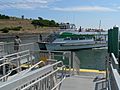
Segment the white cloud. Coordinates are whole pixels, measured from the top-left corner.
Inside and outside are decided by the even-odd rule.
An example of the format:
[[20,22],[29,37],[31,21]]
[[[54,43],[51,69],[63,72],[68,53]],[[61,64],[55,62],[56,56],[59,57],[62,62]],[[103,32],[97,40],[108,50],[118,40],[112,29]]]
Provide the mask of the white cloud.
[[95,6],[81,6],[77,7],[73,7],[61,8],[55,7],[57,8],[53,8],[53,10],[60,11],[64,11],[73,12],[77,12],[86,11],[90,11],[103,12],[113,12],[118,11],[116,9],[112,9],[107,7]]
[[29,9],[42,8],[47,8],[49,4],[54,2],[58,0],[21,0],[15,1],[17,0],[13,0],[10,2],[11,1],[8,2],[0,1],[0,8],[2,9],[11,8],[24,9]]
[[120,9],[120,5],[119,7],[116,8]]

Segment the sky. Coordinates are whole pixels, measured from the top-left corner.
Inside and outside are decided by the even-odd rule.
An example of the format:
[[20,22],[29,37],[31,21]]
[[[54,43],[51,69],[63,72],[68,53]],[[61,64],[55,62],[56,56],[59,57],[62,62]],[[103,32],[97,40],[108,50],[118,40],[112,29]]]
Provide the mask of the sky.
[[111,28],[116,25],[120,26],[120,0],[0,0],[0,13],[3,14],[11,16],[21,17],[23,14],[25,18],[34,18],[34,19],[38,17],[43,17],[44,19],[48,19],[52,20],[52,19],[58,22],[58,23],[65,22],[73,23],[79,28],[80,26],[84,28],[99,28],[99,24],[101,20],[101,28],[107,30],[110,28]]

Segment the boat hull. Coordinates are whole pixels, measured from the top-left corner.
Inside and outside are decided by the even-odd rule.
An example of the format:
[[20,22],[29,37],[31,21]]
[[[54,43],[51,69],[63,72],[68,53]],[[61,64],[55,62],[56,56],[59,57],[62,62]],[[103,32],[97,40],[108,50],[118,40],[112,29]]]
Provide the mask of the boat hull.
[[[72,43],[72,44],[69,43],[69,44],[61,44],[61,43],[43,43],[43,45],[41,45],[42,43],[39,43],[40,50],[52,50],[52,51],[59,51],[59,50],[79,50],[80,49],[100,48],[100,47],[106,47],[107,45],[106,43],[94,43],[94,44],[80,44],[80,43],[76,43],[76,44],[74,44]],[[44,46],[45,48],[42,48]],[[41,47],[42,46],[42,47]]]

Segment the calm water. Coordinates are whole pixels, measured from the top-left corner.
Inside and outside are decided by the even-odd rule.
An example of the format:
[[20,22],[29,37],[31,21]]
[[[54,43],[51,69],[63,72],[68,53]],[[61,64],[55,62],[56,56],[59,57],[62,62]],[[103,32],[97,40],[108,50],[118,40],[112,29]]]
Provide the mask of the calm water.
[[[105,68],[105,59],[107,52],[107,50],[103,49],[90,49],[86,50],[80,50],[74,51],[77,55],[80,60],[80,68],[89,69],[93,69],[104,70]],[[38,35],[30,35],[28,36],[20,36],[20,37],[22,41],[22,43],[27,43],[34,42],[38,41]],[[0,38],[0,41],[13,42],[14,41],[14,37],[11,37],[7,38]]]
[[75,52],[80,60],[80,68],[89,69],[93,69],[104,70],[105,68],[105,58],[107,54],[107,49],[89,49],[87,50],[83,50],[75,51]]

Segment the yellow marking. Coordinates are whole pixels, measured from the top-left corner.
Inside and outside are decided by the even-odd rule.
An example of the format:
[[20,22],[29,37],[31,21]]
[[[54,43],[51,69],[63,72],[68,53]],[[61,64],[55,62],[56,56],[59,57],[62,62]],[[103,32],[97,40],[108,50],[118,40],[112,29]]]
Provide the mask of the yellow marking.
[[33,66],[31,65],[28,66],[28,64],[22,64],[21,67],[27,68]]
[[87,69],[80,69],[80,72],[88,72],[101,73],[106,73],[106,71],[95,70]]
[[42,57],[41,56],[40,61],[47,62],[47,57]]
[[[96,73],[100,73],[103,74],[101,73],[105,74],[107,72],[105,71],[96,70],[88,69],[79,69],[80,72],[87,72]],[[73,68],[71,68],[71,71],[73,71]],[[66,71],[69,71],[69,69],[66,69]],[[78,71],[76,70],[74,69],[74,71]],[[65,69],[66,68],[62,69],[65,70]],[[60,70],[62,70],[61,68]]]
[[[89,72],[96,73],[100,73],[103,74],[101,73],[105,74],[107,72],[105,71],[96,70],[88,69],[79,69],[80,72]],[[22,64],[21,67],[23,67],[28,68],[28,64]],[[62,69],[68,71],[70,70],[68,69],[64,69],[66,68]],[[71,68],[71,71],[73,71],[73,68]],[[29,65],[30,68],[32,65]],[[62,70],[61,68],[58,69]],[[75,68],[74,71],[76,71]]]

